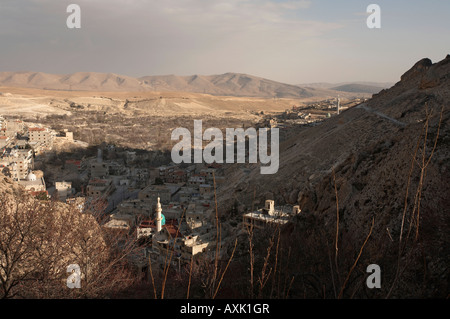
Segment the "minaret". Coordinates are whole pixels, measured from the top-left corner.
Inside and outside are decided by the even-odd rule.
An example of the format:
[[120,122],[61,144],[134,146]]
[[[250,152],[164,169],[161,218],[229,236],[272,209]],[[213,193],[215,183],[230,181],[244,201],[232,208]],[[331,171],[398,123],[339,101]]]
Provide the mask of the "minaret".
[[162,219],[161,214],[162,210],[160,202],[160,198],[158,197],[157,201],[156,210],[156,220],[157,232],[159,233],[161,231],[162,227]]

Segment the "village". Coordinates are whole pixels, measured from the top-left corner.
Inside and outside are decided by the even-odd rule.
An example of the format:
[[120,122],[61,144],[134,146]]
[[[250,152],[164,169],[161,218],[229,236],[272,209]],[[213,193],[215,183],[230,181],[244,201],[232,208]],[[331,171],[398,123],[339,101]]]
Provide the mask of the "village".
[[[171,250],[173,257],[169,260],[172,267],[179,271],[183,265],[189,264],[193,257],[201,254],[206,258],[225,258],[232,247],[237,233],[249,227],[260,229],[268,225],[283,225],[300,212],[300,207],[276,207],[273,200],[267,199],[263,208],[243,214],[240,223],[234,227],[227,223],[221,224],[220,249],[217,249],[217,214],[215,204],[216,189],[227,182],[222,164],[213,163],[179,164],[169,163],[155,167],[150,166],[148,161],[142,159],[135,151],[120,149],[110,143],[104,147],[98,147],[96,156],[82,157],[73,154],[73,158],[66,158],[61,168],[52,164],[52,158],[47,155],[53,151],[56,145],[77,143],[72,133],[67,130],[56,131],[38,124],[0,117],[0,171],[20,185],[33,196],[43,200],[55,200],[72,205],[84,213],[92,213],[93,202],[100,213],[95,216],[104,230],[118,237],[122,243],[133,241],[138,243],[139,248],[132,251],[128,256],[130,263],[142,273],[148,274],[149,257],[154,268],[163,269],[167,263],[167,252]],[[52,183],[46,183],[46,174],[52,175]],[[45,171],[36,168],[36,166],[45,167]],[[218,250],[220,255],[216,256]]]
[[260,122],[263,127],[277,128],[282,129],[280,132],[280,140],[286,140],[305,128],[318,125],[327,119],[340,114],[341,113],[366,101],[368,99],[362,98],[358,98],[342,99],[338,97],[316,101],[306,102],[293,105],[289,108],[282,112],[276,112],[268,114],[264,114],[264,120]]

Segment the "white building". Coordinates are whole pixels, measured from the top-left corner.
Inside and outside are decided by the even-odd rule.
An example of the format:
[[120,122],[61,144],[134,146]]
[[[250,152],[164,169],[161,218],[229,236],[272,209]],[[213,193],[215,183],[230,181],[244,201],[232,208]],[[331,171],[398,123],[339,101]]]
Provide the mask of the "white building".
[[59,200],[65,202],[68,196],[72,195],[72,184],[71,182],[67,182],[64,181],[60,182],[55,182],[55,186]]
[[36,175],[30,172],[26,179],[24,180],[20,180],[18,181],[19,185],[23,186],[27,191],[32,192],[44,192],[46,191],[46,187],[44,177],[42,176],[38,178]]
[[28,149],[14,149],[8,152],[5,151],[0,157],[0,168],[3,173],[11,178],[16,181],[21,180],[25,180],[32,169],[34,169],[34,164],[33,151]]
[[274,226],[278,225],[281,226],[289,222],[289,220],[300,212],[300,206],[292,206],[290,213],[288,208],[275,209],[274,200],[266,200],[265,207],[256,211],[248,213],[243,215],[243,221],[244,227],[264,228],[268,226]]

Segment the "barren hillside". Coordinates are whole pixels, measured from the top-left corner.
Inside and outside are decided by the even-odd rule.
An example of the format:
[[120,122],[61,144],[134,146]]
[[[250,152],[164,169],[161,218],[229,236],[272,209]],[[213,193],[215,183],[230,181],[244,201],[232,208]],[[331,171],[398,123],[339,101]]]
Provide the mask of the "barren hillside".
[[[316,127],[308,128],[281,146],[280,153],[280,169],[276,175],[261,175],[258,167],[250,167],[245,170],[230,168],[228,173],[232,182],[220,190],[221,206],[236,203],[251,207],[254,191],[260,206],[265,199],[274,199],[279,203],[299,203],[303,211],[298,224],[293,225],[288,231],[290,239],[306,243],[304,218],[314,218],[313,231],[321,240],[326,233],[332,244],[337,221],[336,210],[339,206],[339,229],[341,241],[352,252],[345,261],[349,267],[368,233],[373,218],[374,224],[367,254],[363,256],[366,262],[384,264],[386,285],[378,294],[388,296],[391,284],[404,293],[401,297],[426,295],[445,297],[448,292],[449,262],[445,249],[450,243],[450,222],[449,218],[450,192],[450,131],[449,127],[450,75],[450,55],[435,65],[428,59],[421,60],[401,77],[401,81],[389,90],[383,90],[366,103],[348,110]],[[404,239],[402,250],[398,251],[400,233]],[[314,248],[318,256],[319,250],[326,246],[326,242],[322,242],[324,246]],[[396,258],[402,258],[399,268],[395,262]],[[420,280],[412,279],[415,272]],[[402,270],[403,278],[395,272]]]
[[[146,76],[137,78],[109,73],[81,72],[67,75],[58,75],[39,72],[0,72],[0,86],[30,88],[50,90],[81,91],[126,92],[188,92],[209,94],[219,96],[274,98],[331,98],[336,96],[336,91],[318,88],[307,88],[278,82],[245,74],[233,73],[205,76],[201,75],[183,76],[170,75],[156,76]],[[351,92],[343,97],[366,97],[365,92]]]
[[[386,143],[385,149],[390,151],[397,145],[396,140],[403,147],[411,147],[407,153],[412,152],[421,127],[426,116],[426,103],[433,116],[432,127],[436,131],[440,108],[444,107],[441,141],[446,141],[445,132],[448,108],[449,90],[448,75],[450,67],[450,57],[444,60],[435,64],[430,64],[428,59],[421,60],[410,70],[402,76],[402,80],[389,90],[383,90],[366,103],[346,111],[339,115],[328,120],[317,126],[305,129],[299,135],[284,143],[280,147],[280,168],[278,173],[272,176],[260,176],[258,167],[253,168],[245,183],[259,182],[263,180],[268,182],[267,189],[273,189],[274,185],[292,185],[295,189],[303,187],[323,177],[323,175],[331,172],[332,167],[337,167],[352,156],[356,156],[376,145]],[[291,195],[291,202],[297,201],[297,196]],[[408,162],[410,158],[401,158],[402,161]],[[407,140],[414,144],[405,144]],[[442,149],[436,153],[446,151]]]
[[175,92],[112,92],[90,91],[62,91],[7,87],[0,87],[0,113],[4,115],[21,115],[30,116],[61,115],[65,114],[70,115],[74,112],[86,112],[93,111],[111,114],[121,114],[126,117],[131,117],[141,115],[172,116],[182,116],[187,114],[201,116],[206,115],[248,117],[252,117],[251,112],[280,112],[305,101],[312,101],[321,98],[310,98],[302,100],[292,99],[273,99],[223,96],[214,96],[206,94]]
[[293,85],[285,84],[245,74],[230,73],[220,75],[202,76],[201,75],[187,76],[151,76],[139,78],[143,83],[158,91],[181,91],[202,93],[206,93],[214,95],[233,96],[262,97],[267,98],[308,98],[320,96],[324,98],[334,97],[336,93],[325,89],[305,88]]

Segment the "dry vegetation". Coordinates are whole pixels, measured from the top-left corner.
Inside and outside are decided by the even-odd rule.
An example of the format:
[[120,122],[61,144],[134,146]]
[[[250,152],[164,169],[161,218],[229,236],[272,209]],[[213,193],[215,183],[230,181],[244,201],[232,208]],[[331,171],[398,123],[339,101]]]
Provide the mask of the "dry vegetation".
[[[133,241],[127,243],[126,249],[117,250],[119,237],[103,232],[94,213],[102,210],[101,204],[92,202],[83,215],[77,207],[46,200],[42,201],[31,197],[18,188],[13,190],[3,191],[0,198],[0,298],[103,298],[114,297],[123,289],[130,286],[137,280],[126,259],[137,247]],[[68,276],[67,267],[72,264],[79,264],[82,275],[82,289],[69,289],[66,283]],[[6,184],[11,183],[5,178]]]

